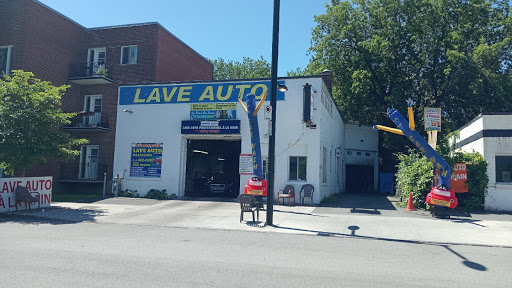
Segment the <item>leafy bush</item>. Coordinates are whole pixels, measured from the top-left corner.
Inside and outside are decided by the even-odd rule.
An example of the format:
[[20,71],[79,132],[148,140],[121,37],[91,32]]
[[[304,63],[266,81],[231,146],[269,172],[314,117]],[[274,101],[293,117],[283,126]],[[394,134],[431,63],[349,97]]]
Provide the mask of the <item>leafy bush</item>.
[[320,204],[336,203],[334,202],[336,202],[339,195],[339,193],[333,193],[327,196],[324,196],[322,200],[321,199]]
[[428,206],[425,201],[427,195],[432,187],[433,171],[433,165],[427,158],[414,150],[410,149],[408,154],[398,153],[399,163],[397,166],[398,170],[396,176],[397,181],[396,186],[400,193],[400,195],[403,201],[401,205],[406,205],[410,193],[412,193],[413,201],[416,208],[428,209]]
[[151,189],[146,195],[145,197],[150,199],[165,200],[172,200],[176,198],[176,194],[167,195],[166,189],[160,190],[155,189]]
[[[431,162],[424,156],[414,150],[409,150],[409,154],[397,153],[399,159],[398,170],[396,176],[397,181],[396,186],[399,191],[402,198],[402,207],[407,204],[409,193],[413,194],[413,201],[416,208],[429,209],[429,205],[425,204],[426,196],[429,192],[432,186],[433,174],[433,167]],[[479,152],[467,153],[456,152],[449,156],[443,157],[452,168],[455,163],[462,162],[466,163],[468,176],[468,193],[456,193],[459,203],[456,209],[467,211],[482,210],[484,207],[485,197],[487,193],[488,176],[487,175],[487,163]]]
[[124,190],[119,191],[118,196],[119,197],[139,198],[140,196],[137,190],[133,190],[126,189],[126,190],[122,191]]
[[468,153],[454,152],[451,157],[447,157],[447,161],[453,168],[455,163],[463,162],[466,163],[468,178],[467,182],[468,186],[468,193],[456,193],[459,203],[456,209],[467,211],[483,210],[486,196],[488,191],[487,190],[488,180],[487,169],[488,163],[479,152]]

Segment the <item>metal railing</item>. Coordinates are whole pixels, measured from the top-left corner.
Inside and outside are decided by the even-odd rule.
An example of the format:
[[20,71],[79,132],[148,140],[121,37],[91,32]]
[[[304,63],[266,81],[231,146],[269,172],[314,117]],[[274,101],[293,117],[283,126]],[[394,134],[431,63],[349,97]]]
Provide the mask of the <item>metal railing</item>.
[[107,175],[111,175],[110,170],[107,170],[108,166],[107,164],[99,163],[94,163],[94,160],[89,163],[61,163],[60,171],[59,180],[64,181],[89,182],[94,181],[103,182],[104,178],[104,173],[107,173]]
[[111,67],[103,63],[95,62],[87,62],[89,63],[71,64],[70,67],[69,74],[69,78],[97,77],[104,77],[110,79],[112,74],[111,71]]
[[108,115],[102,112],[79,112],[78,115],[71,119],[71,123],[66,126],[68,128],[88,128],[92,129],[97,128],[105,128],[110,129],[110,120]]

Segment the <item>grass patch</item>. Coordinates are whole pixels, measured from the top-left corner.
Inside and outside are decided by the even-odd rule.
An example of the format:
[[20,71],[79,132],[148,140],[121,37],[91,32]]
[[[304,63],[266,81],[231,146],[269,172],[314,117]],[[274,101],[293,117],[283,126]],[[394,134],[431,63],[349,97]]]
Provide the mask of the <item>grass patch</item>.
[[68,193],[54,193],[56,194],[52,194],[52,202],[82,202],[94,199],[97,199],[102,197],[102,195],[96,194],[88,194]]

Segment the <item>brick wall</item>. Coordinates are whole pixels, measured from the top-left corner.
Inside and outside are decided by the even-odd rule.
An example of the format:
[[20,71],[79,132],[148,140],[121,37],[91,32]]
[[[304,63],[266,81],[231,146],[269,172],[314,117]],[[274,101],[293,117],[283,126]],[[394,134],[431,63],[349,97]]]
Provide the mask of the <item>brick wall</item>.
[[156,81],[159,82],[181,81],[200,80],[213,80],[213,65],[196,52],[161,27],[158,27],[158,51],[157,76]]

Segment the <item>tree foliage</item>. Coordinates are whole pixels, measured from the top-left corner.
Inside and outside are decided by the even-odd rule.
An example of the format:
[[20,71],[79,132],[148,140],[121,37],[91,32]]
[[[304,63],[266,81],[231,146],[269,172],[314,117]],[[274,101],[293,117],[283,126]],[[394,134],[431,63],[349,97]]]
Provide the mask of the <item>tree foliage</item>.
[[243,58],[242,62],[229,60],[225,60],[222,58],[218,58],[214,60],[210,59],[209,61],[213,64],[214,67],[213,76],[215,80],[245,79],[260,78],[269,78],[271,75],[271,64],[264,59],[262,55],[260,58],[255,60],[248,57]]
[[12,76],[5,75],[3,81],[0,77],[0,164],[5,173],[13,175],[17,172],[36,164],[44,164],[48,159],[63,160],[79,155],[79,151],[72,149],[77,145],[86,143],[86,139],[73,139],[61,129],[64,125],[70,123],[69,119],[76,115],[72,113],[63,113],[60,108],[60,100],[68,86],[55,87],[48,82],[39,80],[30,72],[15,70]]
[[[423,120],[423,107],[441,107],[443,112],[443,131],[452,132],[483,112],[511,111],[512,105],[511,95],[512,82],[511,71],[512,49],[512,21],[508,1],[504,0],[355,0],[351,2],[332,0],[325,14],[314,17],[317,24],[312,33],[311,61],[307,68],[309,74],[316,74],[327,68],[334,73],[333,95],[345,121],[367,125],[380,124],[387,125],[392,123],[385,114],[386,107],[394,107],[406,112],[406,99],[410,97],[415,101],[415,117]],[[383,136],[383,151],[397,149],[396,145],[403,147],[404,141]],[[387,142],[396,142],[391,145]]]

